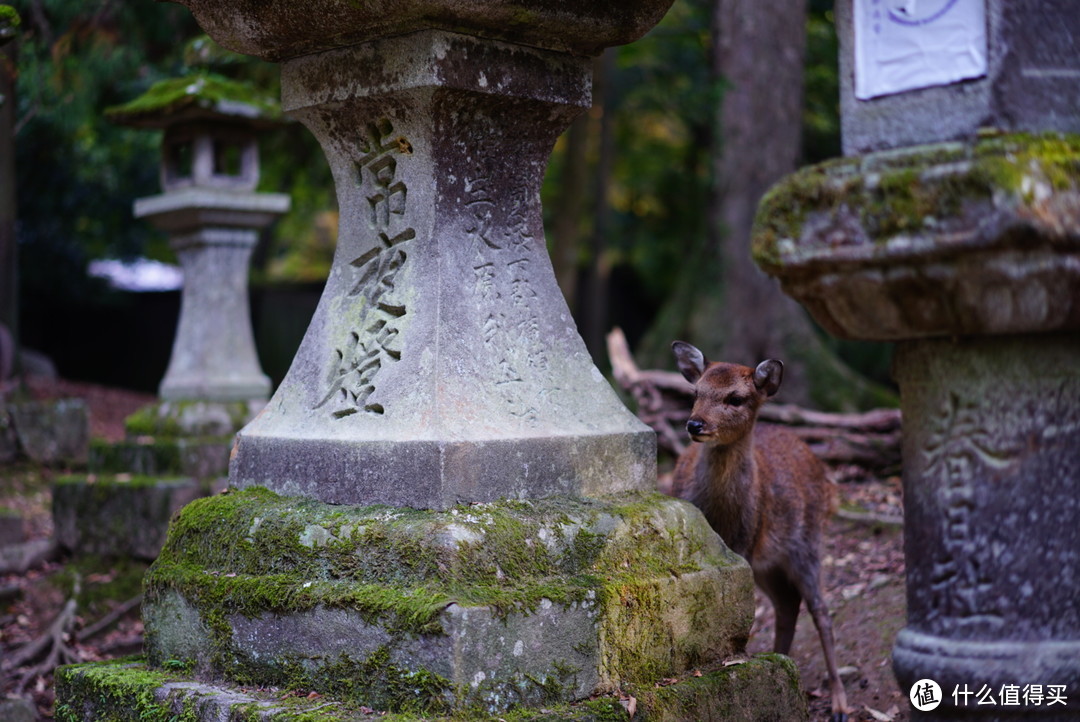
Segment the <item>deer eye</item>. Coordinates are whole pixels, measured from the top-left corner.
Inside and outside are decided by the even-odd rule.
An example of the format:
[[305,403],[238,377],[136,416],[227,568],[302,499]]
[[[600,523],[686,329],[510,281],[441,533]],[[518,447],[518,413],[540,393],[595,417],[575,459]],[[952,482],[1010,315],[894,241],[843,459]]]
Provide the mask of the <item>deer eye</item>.
[[726,398],[726,404],[735,407],[739,407],[745,404],[749,400],[748,397],[736,395],[732,395]]

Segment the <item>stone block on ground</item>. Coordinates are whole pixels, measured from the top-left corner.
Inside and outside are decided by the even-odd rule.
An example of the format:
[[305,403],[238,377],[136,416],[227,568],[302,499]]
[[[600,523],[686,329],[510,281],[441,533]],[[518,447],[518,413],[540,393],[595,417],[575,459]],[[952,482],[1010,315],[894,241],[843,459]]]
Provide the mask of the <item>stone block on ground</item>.
[[[117,722],[134,722],[183,714],[186,721],[205,722],[239,718],[279,722],[302,722],[316,718],[323,722],[363,722],[384,719],[385,710],[361,710],[361,706],[329,695],[308,699],[305,694],[286,696],[290,690],[259,690],[197,680],[189,673],[150,669],[142,660],[117,661],[61,667],[57,673],[57,690],[63,701],[56,707],[57,722],[79,722],[90,719],[108,719]],[[628,719],[623,697],[636,696],[636,722],[803,722],[808,718],[806,704],[794,663],[781,655],[763,655],[703,672],[700,677],[688,677],[662,688],[628,689],[622,693],[571,703],[555,703],[536,710],[515,709],[513,719],[519,722],[600,722]],[[447,717],[405,713],[393,716],[399,722],[448,722]],[[467,717],[478,722],[505,718],[478,714]]]
[[36,722],[38,717],[36,708],[32,702],[26,699],[20,698],[11,698],[7,699],[0,699],[0,720],[7,722]]
[[22,515],[17,511],[0,506],[0,546],[22,543],[26,538],[24,520]]
[[89,411],[84,399],[61,399],[48,401],[23,401],[7,404],[21,451],[34,462],[45,464],[84,464],[87,460],[89,440]]
[[476,707],[493,713],[515,706],[574,701],[630,683],[650,684],[742,651],[753,618],[753,584],[746,562],[726,549],[698,511],[684,502],[655,495],[631,495],[597,500],[553,499],[458,506],[444,512],[384,507],[347,507],[288,497],[256,488],[197,501],[175,519],[165,548],[145,577],[144,617],[149,661],[158,667],[174,660],[207,677],[246,684],[303,688],[344,697],[377,708],[449,711]]
[[205,493],[203,485],[191,478],[162,479],[127,475],[107,476],[61,476],[53,486],[53,514],[56,537],[61,546],[75,553],[108,556],[129,556],[150,560],[155,559],[164,542],[170,518],[182,507]]
[[227,476],[229,453],[233,441],[232,437],[195,437],[191,438],[143,436],[115,443],[98,440],[91,442],[88,468],[93,473],[130,474],[140,476],[188,476],[203,480]]

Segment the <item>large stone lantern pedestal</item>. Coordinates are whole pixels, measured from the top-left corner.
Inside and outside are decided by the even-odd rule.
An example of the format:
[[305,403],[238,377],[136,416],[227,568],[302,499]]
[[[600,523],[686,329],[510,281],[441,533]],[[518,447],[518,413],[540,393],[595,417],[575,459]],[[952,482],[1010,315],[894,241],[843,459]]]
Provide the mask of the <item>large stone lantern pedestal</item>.
[[903,692],[923,678],[939,683],[945,699],[927,718],[998,717],[1014,711],[1042,719],[1066,718],[1067,711],[1044,700],[1052,685],[1069,696],[1080,688],[1080,349],[1080,137],[1018,134],[855,156],[800,171],[775,187],[761,204],[756,233],[756,259],[831,332],[842,337],[897,341],[894,374],[900,387],[904,420],[903,466],[908,622],[896,641],[893,664]]

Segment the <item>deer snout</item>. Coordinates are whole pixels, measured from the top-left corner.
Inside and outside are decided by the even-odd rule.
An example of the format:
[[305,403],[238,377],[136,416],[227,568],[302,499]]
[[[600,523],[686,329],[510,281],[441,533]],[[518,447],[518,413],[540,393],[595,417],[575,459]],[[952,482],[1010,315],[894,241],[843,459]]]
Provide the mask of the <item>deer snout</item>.
[[705,425],[703,421],[692,417],[686,424],[686,428],[691,437],[700,435],[704,430]]

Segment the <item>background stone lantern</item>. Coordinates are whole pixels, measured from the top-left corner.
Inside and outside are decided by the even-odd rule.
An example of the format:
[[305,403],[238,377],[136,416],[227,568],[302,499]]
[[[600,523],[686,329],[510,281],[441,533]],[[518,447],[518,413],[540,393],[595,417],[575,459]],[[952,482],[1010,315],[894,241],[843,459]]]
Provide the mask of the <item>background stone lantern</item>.
[[[271,383],[259,366],[254,343],[248,301],[249,258],[262,230],[290,208],[290,198],[284,194],[256,192],[260,172],[256,132],[279,122],[276,105],[258,98],[247,86],[209,73],[158,82],[144,96],[105,112],[112,121],[142,128],[164,130],[161,161],[162,194],[137,199],[134,213],[166,231],[184,271],[180,317],[167,371],[160,385],[160,401],[143,408],[125,419],[127,438],[120,442],[91,441],[89,465],[94,478],[73,477],[54,489],[54,518],[60,543],[69,549],[108,555],[128,554],[153,560],[161,548],[171,515],[193,499],[206,494],[227,473],[229,454],[236,431],[266,405]],[[140,478],[140,484],[127,483],[133,476]]]
[[[254,346],[247,292],[247,274],[251,253],[262,229],[288,210],[291,201],[285,194],[256,192],[260,172],[256,132],[276,122],[276,107],[255,97],[251,90],[242,84],[213,75],[205,74],[159,82],[143,96],[107,112],[113,121],[138,127],[163,129],[160,195],[141,198],[135,202],[135,214],[167,232],[184,270],[182,308],[169,365],[159,389],[164,402],[209,401],[228,411],[233,432],[269,397],[270,381],[260,368]],[[225,416],[210,414],[223,422]]]
[[900,387],[904,424],[903,467],[908,619],[894,646],[894,668],[904,693],[923,678],[937,682],[939,705],[926,718],[1029,716],[1055,720],[1070,715],[1060,704],[1049,704],[1051,689],[1072,704],[1080,690],[1080,176],[1080,62],[1074,42],[1080,35],[1080,16],[1066,3],[838,1],[845,158],[802,170],[779,183],[761,202],[755,233],[755,259],[830,332],[841,337],[896,341],[894,373]]

